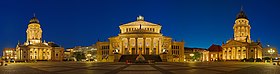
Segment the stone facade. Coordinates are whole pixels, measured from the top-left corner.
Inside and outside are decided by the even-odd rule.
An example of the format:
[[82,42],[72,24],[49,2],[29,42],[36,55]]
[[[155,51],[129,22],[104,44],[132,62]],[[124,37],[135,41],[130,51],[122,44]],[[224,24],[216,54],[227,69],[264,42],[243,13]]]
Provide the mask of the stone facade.
[[[270,57],[274,58],[278,57],[278,50],[274,47],[269,47],[271,46],[264,48],[263,49],[263,58],[267,57],[271,58]],[[275,51],[273,53],[268,51],[272,51],[270,50]]]
[[222,46],[223,50],[222,52],[223,56],[223,60],[241,60],[246,58],[247,59],[254,58],[252,59],[257,59],[257,58],[261,59],[262,57],[262,46],[260,42],[259,41],[255,42],[252,41],[250,37],[250,31],[251,27],[249,23],[249,21],[243,10],[241,10],[239,14],[238,14],[236,19],[235,22],[233,29],[234,29],[234,38],[229,40],[224,44]]
[[[207,49],[201,48],[191,48],[185,47],[184,50],[185,50],[184,53],[185,51],[184,56],[185,60],[183,60],[187,62],[192,61],[209,61],[209,51],[205,50]],[[193,58],[193,56],[197,56],[195,54],[196,52],[201,54],[200,57],[199,57],[196,59]]]
[[52,42],[48,42],[42,41],[42,30],[40,26],[39,20],[34,16],[30,21],[28,27],[27,32],[26,30],[27,35],[27,39],[25,43],[23,44],[18,43],[16,47],[16,60],[19,61],[23,61],[40,60],[45,60],[60,61],[64,58],[63,57],[64,48]]
[[3,57],[2,55],[3,59],[13,59],[17,58],[16,55],[15,51],[16,53],[15,48],[4,48],[3,51]]
[[212,44],[208,49],[209,53],[209,60],[212,61],[218,61],[222,60],[223,55],[222,52],[223,48],[219,45]]
[[109,38],[109,42],[100,42],[100,41],[96,43],[97,47],[97,54],[98,54],[97,58],[99,61],[108,62],[117,62],[122,55],[160,55],[164,53],[164,58],[162,55],[161,58],[166,60],[168,62],[183,62],[184,60],[184,42],[180,42],[172,41],[172,38],[165,36],[164,37],[161,33],[161,26],[158,24],[151,23],[146,21],[144,21],[144,17],[140,16],[139,16],[136,21],[124,24],[118,27],[121,29],[120,34],[118,34],[118,36],[111,37]]

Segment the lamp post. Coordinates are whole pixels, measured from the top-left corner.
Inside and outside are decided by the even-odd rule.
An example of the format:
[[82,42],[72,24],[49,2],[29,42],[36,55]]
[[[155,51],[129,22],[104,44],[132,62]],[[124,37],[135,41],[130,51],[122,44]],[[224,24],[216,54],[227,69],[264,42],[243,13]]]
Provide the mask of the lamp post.
[[269,51],[268,49],[268,53],[272,54],[271,55],[270,63],[272,63],[272,55],[275,51],[275,49],[274,51],[271,47]]

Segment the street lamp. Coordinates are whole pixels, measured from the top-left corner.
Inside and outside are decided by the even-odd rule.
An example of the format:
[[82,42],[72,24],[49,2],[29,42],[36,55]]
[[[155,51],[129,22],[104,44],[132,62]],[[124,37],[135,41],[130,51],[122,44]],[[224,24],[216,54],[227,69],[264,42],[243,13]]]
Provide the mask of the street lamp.
[[269,52],[271,54],[271,58],[270,63],[272,63],[272,55],[275,51],[275,49],[274,51],[271,47],[269,51],[268,49],[268,54]]

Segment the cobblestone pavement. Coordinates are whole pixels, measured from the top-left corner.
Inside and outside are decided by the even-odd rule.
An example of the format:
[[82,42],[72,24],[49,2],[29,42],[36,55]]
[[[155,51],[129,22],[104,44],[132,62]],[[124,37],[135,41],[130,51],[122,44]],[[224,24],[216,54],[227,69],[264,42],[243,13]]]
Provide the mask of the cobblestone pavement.
[[187,63],[167,63],[145,64],[130,64],[128,65],[124,63],[95,63],[75,62],[39,62],[35,63],[22,63],[10,64],[7,66],[0,66],[0,74],[78,74],[76,73],[83,74],[280,74],[280,66],[272,65],[273,64],[254,63],[232,62],[209,62]]

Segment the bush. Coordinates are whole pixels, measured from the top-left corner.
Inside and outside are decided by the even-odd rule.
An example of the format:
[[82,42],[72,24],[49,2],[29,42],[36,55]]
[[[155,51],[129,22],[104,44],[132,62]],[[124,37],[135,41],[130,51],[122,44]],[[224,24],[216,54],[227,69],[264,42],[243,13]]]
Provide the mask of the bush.
[[245,58],[240,61],[244,62],[242,61],[247,61],[247,59]]
[[253,58],[249,58],[248,61],[250,62],[254,62],[255,59]]
[[270,60],[270,57],[265,57],[262,59],[266,60]]
[[256,62],[262,62],[262,59],[258,58],[257,57]]

